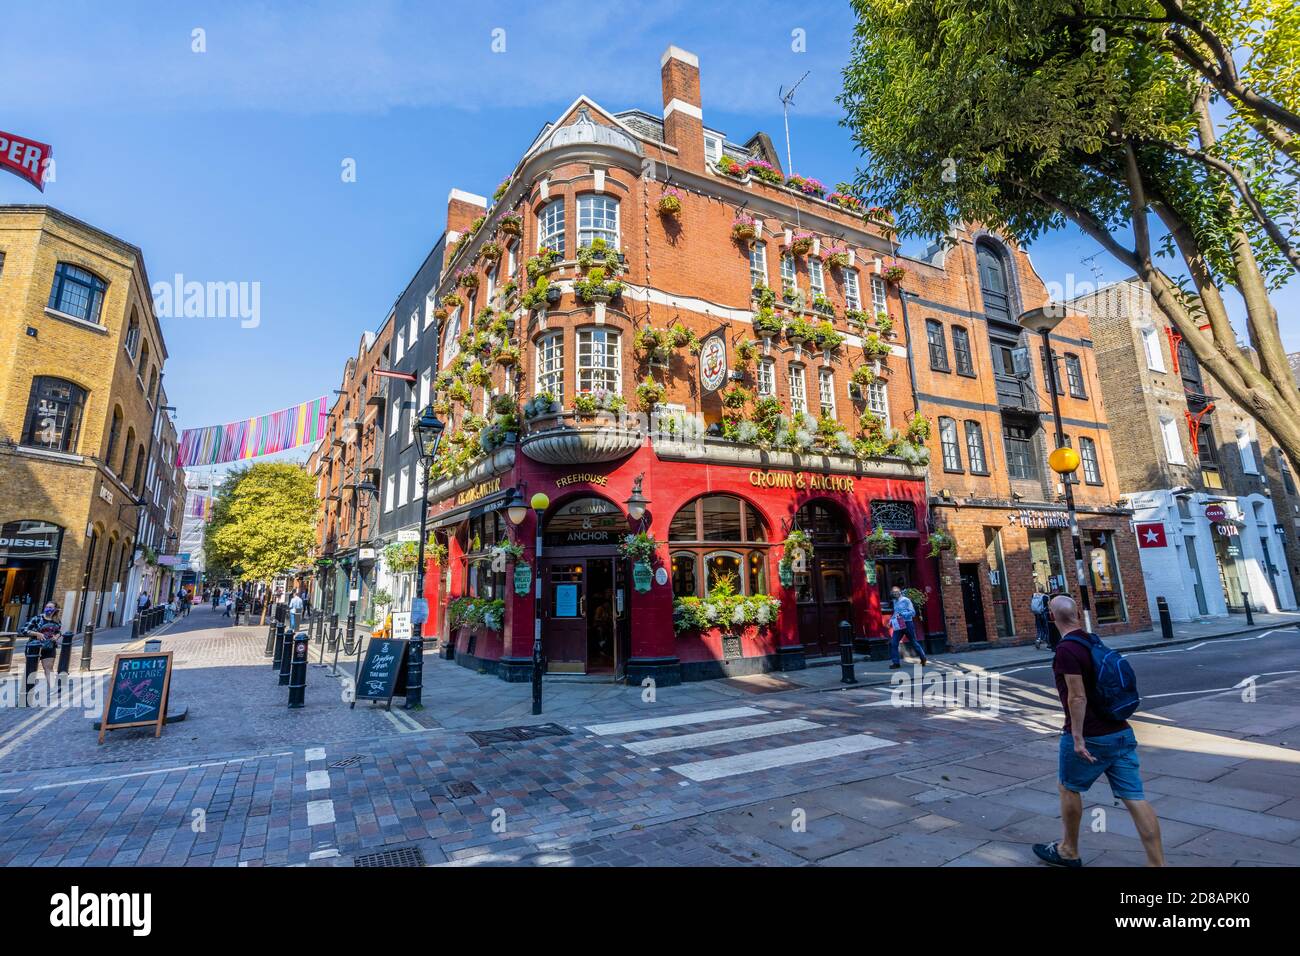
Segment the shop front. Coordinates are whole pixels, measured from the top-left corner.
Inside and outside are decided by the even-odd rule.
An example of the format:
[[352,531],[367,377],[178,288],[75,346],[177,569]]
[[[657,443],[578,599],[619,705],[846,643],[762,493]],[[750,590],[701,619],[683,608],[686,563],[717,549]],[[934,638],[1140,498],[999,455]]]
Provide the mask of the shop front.
[[64,531],[61,527],[45,521],[35,520],[18,520],[0,525],[0,631],[14,631],[38,612],[53,596]]
[[[547,672],[591,674],[667,683],[801,668],[809,658],[838,654],[841,622],[847,622],[857,645],[884,640],[890,585],[914,589],[922,602],[937,589],[924,544],[924,480],[901,463],[752,453],[724,441],[701,439],[693,453],[646,444],[612,462],[541,462],[505,447],[464,478],[431,488],[432,523],[438,557],[426,584],[434,632],[451,647],[461,664],[512,680],[530,679],[535,626],[539,626]],[[619,552],[624,539],[641,530],[655,537],[654,562],[642,568]],[[542,493],[549,503],[540,517],[530,509],[516,527],[506,509],[516,490],[525,502]],[[877,554],[865,539],[875,527],[888,530],[896,545],[891,554]],[[812,547],[786,561],[785,543],[796,529],[807,535]],[[639,520],[629,516],[629,506],[638,491],[647,503]],[[926,629],[935,630],[940,616],[923,606]]]

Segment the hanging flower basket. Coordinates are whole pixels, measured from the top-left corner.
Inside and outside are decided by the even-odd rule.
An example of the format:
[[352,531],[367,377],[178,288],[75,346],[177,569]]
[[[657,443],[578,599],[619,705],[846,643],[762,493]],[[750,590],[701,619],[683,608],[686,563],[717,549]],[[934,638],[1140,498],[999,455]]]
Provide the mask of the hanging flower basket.
[[799,257],[806,256],[812,249],[814,241],[814,237],[808,233],[796,233],[792,237],[788,250],[792,254]]
[[742,214],[734,218],[732,226],[732,237],[737,241],[747,243],[754,242],[758,238],[757,223],[753,218]]
[[467,289],[472,290],[477,288],[480,282],[478,274],[467,270],[459,272],[457,276],[457,281],[460,286]]
[[888,283],[896,285],[901,283],[909,274],[909,270],[900,265],[894,265],[884,271],[883,276]]
[[665,190],[656,205],[657,211],[666,217],[675,219],[679,218],[682,210],[681,194],[678,190],[670,188]]
[[502,234],[517,237],[522,236],[523,231],[522,216],[511,214],[502,217],[499,222],[499,230]]

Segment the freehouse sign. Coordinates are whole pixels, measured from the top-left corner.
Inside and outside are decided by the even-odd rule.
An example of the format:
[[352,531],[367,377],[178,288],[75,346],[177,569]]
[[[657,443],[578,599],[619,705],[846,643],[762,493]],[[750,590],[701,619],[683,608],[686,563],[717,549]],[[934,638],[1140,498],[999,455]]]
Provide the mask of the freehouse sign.
[[854,491],[854,478],[846,475],[825,475],[801,472],[777,472],[754,470],[749,473],[749,481],[754,487],[765,488],[787,488],[801,490],[843,492],[850,493]]

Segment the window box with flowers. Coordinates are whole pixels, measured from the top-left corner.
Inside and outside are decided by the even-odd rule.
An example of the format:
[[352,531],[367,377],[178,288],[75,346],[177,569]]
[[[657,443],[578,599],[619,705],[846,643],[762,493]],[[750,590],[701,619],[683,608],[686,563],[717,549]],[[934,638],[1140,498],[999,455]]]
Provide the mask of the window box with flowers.
[[606,270],[599,266],[592,266],[584,277],[575,281],[573,287],[577,298],[584,303],[607,302],[620,296],[623,289],[623,283],[615,278],[606,279]]
[[845,320],[851,326],[857,328],[865,328],[868,321],[868,315],[864,310],[849,308],[845,310]]
[[892,555],[897,553],[898,547],[897,541],[892,533],[883,527],[876,527],[864,540],[868,551],[872,556]]
[[886,360],[892,351],[890,346],[879,338],[874,332],[868,334],[864,337],[862,347],[865,358],[869,361]]
[[843,343],[844,337],[841,333],[837,332],[830,321],[822,321],[815,326],[813,332],[813,340],[818,349],[826,353],[831,353],[837,351]]
[[826,192],[824,184],[813,178],[801,176],[796,174],[788,177],[785,181],[786,185],[804,194],[820,198],[824,196]]
[[798,346],[805,342],[816,339],[816,327],[809,321],[801,317],[795,317],[789,321],[785,330],[788,341],[792,344]]
[[737,241],[748,244],[754,242],[758,237],[757,223],[755,219],[742,213],[736,216],[733,220],[731,231],[732,238]]
[[504,618],[504,603],[502,599],[491,600],[484,598],[463,597],[452,600],[448,605],[448,625],[453,630],[462,627],[474,629],[482,628],[492,631],[501,631]]
[[827,201],[851,212],[862,213],[863,205],[861,201],[853,192],[854,187],[850,184],[842,182],[836,185],[836,190],[826,196]]
[[617,275],[621,268],[623,260],[622,254],[609,246],[604,238],[596,237],[589,244],[584,246],[579,250],[576,261],[581,270],[587,271],[597,264],[602,265],[609,276]]
[[574,396],[573,403],[573,412],[580,418],[591,418],[601,411],[617,411],[625,407],[626,403],[622,397],[606,389],[598,389],[593,391],[583,391]]
[[782,320],[776,315],[770,307],[764,307],[754,314],[752,322],[756,334],[765,339],[769,339],[779,336],[783,330]]
[[834,306],[830,299],[823,293],[815,293],[812,302],[812,310],[818,313],[834,316],[835,312]]
[[503,198],[511,185],[512,179],[508,176],[495,188],[493,195],[493,201],[498,202]]
[[524,419],[529,420],[558,414],[561,410],[560,405],[553,394],[549,392],[538,392],[528,401],[524,403],[523,408]]
[[521,296],[520,305],[527,310],[535,312],[543,311],[550,305],[558,304],[563,291],[557,286],[551,286],[548,279],[540,277],[536,280],[536,284]]
[[781,604],[779,599],[769,595],[743,595],[735,591],[734,575],[720,575],[706,598],[688,596],[673,599],[673,622],[675,632],[704,632],[716,629],[730,633],[736,629],[748,626],[763,628],[775,623],[780,613]]
[[682,206],[681,192],[675,188],[669,187],[664,189],[655,207],[659,213],[667,218],[677,219],[681,216]]
[[892,337],[894,330],[894,322],[887,312],[882,310],[876,313],[875,324],[880,334],[885,337]]

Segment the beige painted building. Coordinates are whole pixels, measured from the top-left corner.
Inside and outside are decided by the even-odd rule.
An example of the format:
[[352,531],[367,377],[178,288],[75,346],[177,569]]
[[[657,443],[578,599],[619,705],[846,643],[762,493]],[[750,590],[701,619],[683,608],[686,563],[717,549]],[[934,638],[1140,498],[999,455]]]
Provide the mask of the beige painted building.
[[0,205],[0,600],[0,629],[13,629],[50,599],[61,606],[65,628],[122,623],[129,584],[145,555],[140,533],[153,493],[147,479],[155,434],[161,431],[161,375],[167,352],[152,304],[142,251],[137,247],[48,206]]

